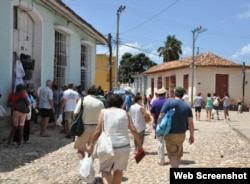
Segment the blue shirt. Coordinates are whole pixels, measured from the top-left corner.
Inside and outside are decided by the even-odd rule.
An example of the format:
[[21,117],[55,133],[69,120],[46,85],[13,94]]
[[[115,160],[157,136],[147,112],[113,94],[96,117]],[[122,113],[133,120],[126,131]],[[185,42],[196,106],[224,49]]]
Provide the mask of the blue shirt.
[[28,94],[28,100],[31,104],[35,102],[35,100],[32,95]]
[[128,112],[130,109],[130,107],[132,103],[132,95],[131,94],[127,94],[126,93],[124,102],[125,104],[125,110]]
[[166,114],[169,109],[175,108],[175,112],[172,118],[172,125],[170,131],[170,133],[185,133],[187,128],[187,118],[192,117],[193,117],[192,111],[189,105],[185,102],[181,100],[171,99],[165,102],[161,110],[161,112]]

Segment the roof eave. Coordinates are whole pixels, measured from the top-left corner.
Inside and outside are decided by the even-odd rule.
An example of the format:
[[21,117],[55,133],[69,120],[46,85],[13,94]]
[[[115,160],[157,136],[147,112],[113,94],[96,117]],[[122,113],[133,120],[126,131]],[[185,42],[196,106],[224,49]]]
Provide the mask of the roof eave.
[[[171,71],[179,69],[186,69],[191,67],[189,66],[181,66],[179,67],[169,68],[165,69],[161,69],[153,71],[146,71],[141,74],[147,75],[148,74],[152,74],[162,72]],[[195,67],[200,68],[210,67],[223,68],[242,68],[242,65],[198,65]],[[250,69],[250,66],[245,66],[245,69]]]
[[83,30],[92,37],[96,39],[96,44],[105,45],[109,44],[108,43],[108,39],[98,31],[91,25],[83,19],[78,15],[70,8],[64,3],[60,0],[40,0],[50,7],[59,14],[65,17],[73,23],[78,26],[79,26],[79,28]]

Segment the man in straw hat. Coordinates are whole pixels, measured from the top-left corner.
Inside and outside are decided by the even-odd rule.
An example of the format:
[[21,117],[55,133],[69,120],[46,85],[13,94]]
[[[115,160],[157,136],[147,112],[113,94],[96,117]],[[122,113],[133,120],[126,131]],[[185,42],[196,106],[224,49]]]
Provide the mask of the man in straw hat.
[[[158,98],[153,101],[150,111],[154,119],[154,123],[153,128],[156,130],[157,123],[160,112],[164,103],[167,101],[166,94],[167,91],[163,88],[161,88],[156,91]],[[158,161],[159,165],[163,165],[165,164],[164,147],[163,141],[162,137],[158,137],[158,136],[155,135],[155,139],[157,137],[158,151]]]

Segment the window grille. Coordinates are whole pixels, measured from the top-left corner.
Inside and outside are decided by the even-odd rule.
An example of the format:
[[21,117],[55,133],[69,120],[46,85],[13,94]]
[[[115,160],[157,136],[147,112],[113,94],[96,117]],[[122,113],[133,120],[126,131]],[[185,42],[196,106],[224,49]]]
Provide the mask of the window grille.
[[90,55],[90,51],[89,47],[85,45],[81,45],[81,85],[83,89],[86,89],[89,84],[90,79],[91,75],[90,77],[91,72],[90,69],[91,71]]
[[54,80],[55,84],[57,84],[59,89],[64,85],[65,85],[68,80],[68,68],[69,70],[68,57],[67,53],[68,51],[68,44],[67,46],[68,40],[68,36],[58,31],[55,31],[55,44],[54,63]]

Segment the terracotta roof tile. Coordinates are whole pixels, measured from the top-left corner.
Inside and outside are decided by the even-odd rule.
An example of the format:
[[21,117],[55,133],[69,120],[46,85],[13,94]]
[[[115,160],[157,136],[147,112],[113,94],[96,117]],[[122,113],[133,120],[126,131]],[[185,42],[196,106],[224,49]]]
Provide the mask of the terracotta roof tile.
[[[199,67],[205,67],[209,66],[220,67],[233,67],[237,68],[242,67],[242,65],[222,58],[214,54],[209,52],[210,53],[204,53],[197,56],[196,55],[195,61],[195,65]],[[181,68],[186,68],[191,66],[192,62],[192,57],[187,57],[189,58],[182,58],[184,59],[168,62],[166,62],[162,64],[152,67],[143,73],[144,74],[154,73],[171,70],[175,70]],[[250,67],[249,65],[247,68]]]

